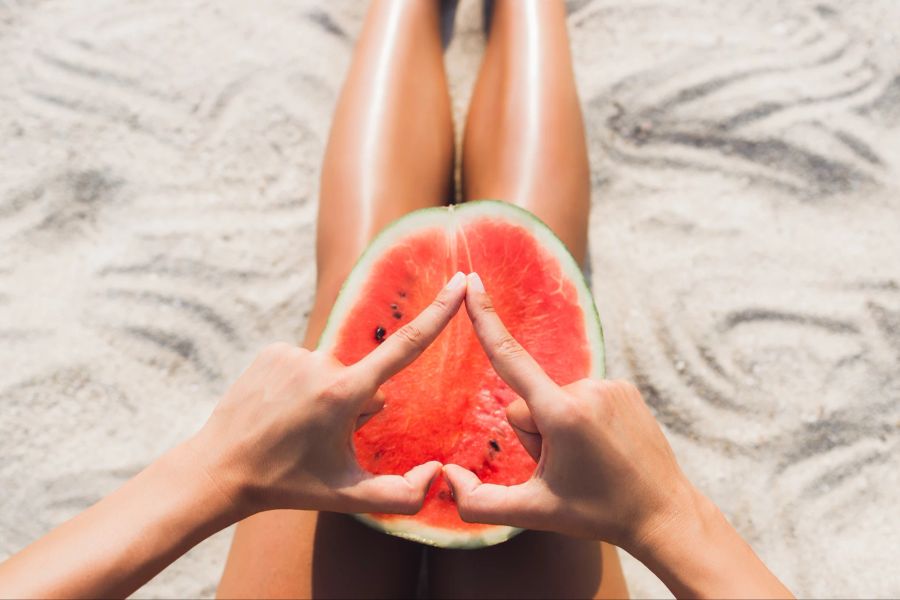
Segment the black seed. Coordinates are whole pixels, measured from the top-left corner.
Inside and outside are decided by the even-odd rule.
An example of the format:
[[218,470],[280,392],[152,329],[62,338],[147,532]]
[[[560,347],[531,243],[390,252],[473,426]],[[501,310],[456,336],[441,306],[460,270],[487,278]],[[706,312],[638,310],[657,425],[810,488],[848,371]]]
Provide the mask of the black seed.
[[398,310],[399,307],[398,304],[394,303],[393,302],[390,306],[391,310],[395,310],[394,311]]
[[500,451],[500,447],[497,441],[492,439],[489,442],[490,447],[495,451],[498,452]]
[[373,460],[379,460],[382,458],[383,454],[382,450],[377,450],[373,455]]
[[401,290],[402,291],[398,291],[399,296],[402,297],[406,297],[406,292]]
[[401,319],[403,314],[397,311],[396,311],[391,315],[396,319]]
[[374,337],[376,341],[380,343],[384,340],[386,333],[385,328],[381,326],[377,326],[374,333]]

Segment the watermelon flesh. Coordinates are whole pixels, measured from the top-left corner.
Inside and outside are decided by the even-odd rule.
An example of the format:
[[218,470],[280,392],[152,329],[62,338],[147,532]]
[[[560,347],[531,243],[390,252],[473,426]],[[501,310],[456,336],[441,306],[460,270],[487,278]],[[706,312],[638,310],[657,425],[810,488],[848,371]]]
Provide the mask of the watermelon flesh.
[[[514,336],[557,383],[566,384],[587,376],[603,376],[603,345],[599,319],[579,268],[560,241],[534,216],[505,202],[484,201],[443,208],[425,209],[411,213],[388,227],[367,249],[343,287],[318,346],[330,351],[345,364],[355,363],[424,309],[456,271],[479,273],[500,317]],[[464,307],[435,341],[414,363],[382,385],[386,407],[355,434],[354,443],[360,465],[372,473],[402,474],[417,465],[433,460],[465,466],[486,482],[510,485],[527,481],[536,467],[506,420],[505,408],[518,397],[495,373],[477,339]],[[440,479],[431,486],[422,510],[414,516],[376,514],[359,516],[364,522],[390,533],[425,543],[446,547],[480,547],[504,541],[519,531],[515,528],[465,523],[460,519],[446,482]]]

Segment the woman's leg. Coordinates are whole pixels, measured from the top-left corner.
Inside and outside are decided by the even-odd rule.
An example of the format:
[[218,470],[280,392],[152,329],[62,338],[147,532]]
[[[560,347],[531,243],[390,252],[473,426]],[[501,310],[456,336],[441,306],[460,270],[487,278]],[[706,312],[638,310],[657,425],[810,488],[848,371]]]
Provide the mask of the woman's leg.
[[535,213],[553,229],[579,261],[585,259],[588,217],[590,206],[590,174],[582,116],[575,83],[566,24],[564,0],[496,0],[486,52],[472,98],[465,130],[462,163],[463,195],[465,199],[500,199],[515,203]]
[[429,598],[475,598],[479,599],[502,598],[626,598],[628,594],[616,551],[612,546],[545,532],[526,531],[508,542],[482,550],[429,550]]
[[[570,54],[563,0],[496,0],[488,45],[472,100],[465,132],[463,155],[463,186],[465,199],[492,198],[513,202],[535,213],[550,226],[579,260],[585,259],[590,198],[589,168],[584,131]],[[548,533],[526,532],[508,542],[482,551],[433,551],[430,558],[431,593],[436,597],[536,597],[626,597],[627,591],[616,551],[612,546]]]
[[[439,25],[439,3],[416,0],[375,0],[369,9],[335,113],[322,169],[317,240],[317,291],[303,346],[314,348],[342,282],[373,235],[386,224],[410,210],[447,203],[452,190],[453,140],[450,103],[443,65]],[[221,597],[409,597],[415,590],[421,547],[371,530],[347,516],[303,511],[274,511],[253,516],[238,526],[218,592]]]

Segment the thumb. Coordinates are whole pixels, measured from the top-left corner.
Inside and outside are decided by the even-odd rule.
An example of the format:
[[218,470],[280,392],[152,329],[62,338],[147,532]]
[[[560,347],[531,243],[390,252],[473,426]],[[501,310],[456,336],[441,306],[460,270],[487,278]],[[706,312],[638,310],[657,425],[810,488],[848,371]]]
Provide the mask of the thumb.
[[361,471],[360,480],[350,487],[342,490],[342,494],[350,500],[346,512],[373,512],[395,514],[414,514],[420,510],[432,482],[441,470],[441,462],[432,461],[416,466],[403,475],[375,475]]
[[506,416],[513,430],[524,447],[531,457],[537,462],[540,457],[542,445],[542,438],[525,401],[521,397],[506,407]]
[[460,517],[467,522],[471,522],[512,526],[535,529],[546,529],[546,523],[550,517],[547,507],[552,506],[547,500],[548,491],[534,479],[518,485],[510,486],[483,483],[474,473],[458,465],[448,464],[443,467],[443,474],[452,490]]

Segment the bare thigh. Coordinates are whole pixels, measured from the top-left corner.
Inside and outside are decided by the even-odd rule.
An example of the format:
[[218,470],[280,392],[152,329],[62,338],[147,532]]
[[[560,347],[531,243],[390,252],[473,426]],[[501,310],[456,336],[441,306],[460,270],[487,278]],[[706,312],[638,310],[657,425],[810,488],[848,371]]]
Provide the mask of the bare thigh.
[[[444,204],[452,190],[453,140],[450,106],[442,60],[437,3],[413,1],[371,3],[335,113],[322,168],[317,236],[317,290],[304,345],[314,348],[342,283],[370,239],[389,222],[415,209]],[[220,597],[409,597],[416,588],[422,547],[375,531],[346,516],[302,511],[272,511],[251,517],[238,525],[218,592]]]
[[[497,0],[488,46],[473,95],[465,131],[462,160],[464,200],[491,198],[509,201],[536,214],[558,235],[578,261],[586,260],[590,198],[590,172],[583,122],[573,73],[563,2],[555,0]],[[617,550],[608,544],[548,533],[526,532],[503,544],[479,551],[433,551],[429,557],[430,592],[437,597],[561,597],[628,597]]]
[[616,551],[612,546],[551,533],[527,531],[500,545],[480,550],[434,550],[429,553],[428,571],[430,580],[429,596],[438,598],[624,598],[628,594]]
[[379,533],[345,515],[310,511],[273,511],[259,514],[242,523],[236,533],[226,569],[219,588],[219,597],[272,598],[406,598],[414,596],[422,552],[419,545]]

